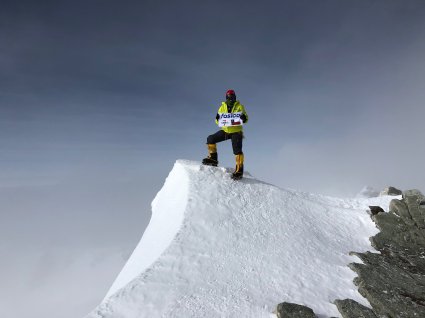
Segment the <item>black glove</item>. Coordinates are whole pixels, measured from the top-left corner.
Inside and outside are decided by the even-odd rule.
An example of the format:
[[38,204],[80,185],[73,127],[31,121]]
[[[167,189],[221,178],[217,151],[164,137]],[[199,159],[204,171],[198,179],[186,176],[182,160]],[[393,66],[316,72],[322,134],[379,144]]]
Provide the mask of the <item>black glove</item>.
[[243,123],[245,123],[247,119],[245,114],[242,113],[240,117],[240,119],[241,119]]

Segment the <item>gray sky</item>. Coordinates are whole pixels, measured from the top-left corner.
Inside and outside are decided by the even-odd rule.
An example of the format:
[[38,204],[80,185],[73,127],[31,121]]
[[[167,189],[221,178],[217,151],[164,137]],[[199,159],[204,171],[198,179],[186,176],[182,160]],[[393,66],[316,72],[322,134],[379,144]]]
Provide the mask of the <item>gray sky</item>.
[[[206,155],[205,138],[216,130],[214,116],[226,90],[233,88],[250,115],[244,146],[247,172],[281,187],[339,196],[353,196],[366,184],[380,189],[390,184],[403,189],[418,188],[425,192],[424,163],[425,37],[425,3],[421,0],[342,1],[338,0],[248,1],[89,1],[0,1],[0,213],[1,253],[8,256],[0,264],[3,283],[0,292],[0,316],[21,318],[27,314],[19,294],[32,309],[32,317],[49,317],[67,303],[70,307],[64,318],[82,316],[99,302],[142,235],[150,216],[150,204],[176,159],[200,160]],[[219,144],[219,159],[223,166],[234,166],[231,144]],[[80,298],[70,296],[80,290]]]

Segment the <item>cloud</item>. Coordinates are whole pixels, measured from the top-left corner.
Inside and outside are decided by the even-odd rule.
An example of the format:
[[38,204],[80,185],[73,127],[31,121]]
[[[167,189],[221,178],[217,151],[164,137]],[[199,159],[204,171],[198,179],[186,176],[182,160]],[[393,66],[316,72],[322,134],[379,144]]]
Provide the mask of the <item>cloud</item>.
[[[0,316],[5,317],[31,317],[35,318],[54,317],[72,318],[83,317],[100,302],[124,264],[128,254],[116,249],[55,249],[49,248],[44,251],[32,251],[29,245],[18,251],[0,249],[3,255],[1,277],[3,287],[0,291]],[[8,255],[7,259],[4,255]]]
[[404,189],[415,188],[425,191],[425,183],[423,175],[425,152],[422,142],[425,138],[425,131],[423,127],[423,118],[425,118],[425,111],[422,105],[422,91],[415,91],[416,81],[407,92],[403,93],[399,90],[390,92],[383,96],[363,96],[360,100],[363,111],[352,118],[343,118],[345,127],[337,125],[333,134],[329,135],[313,135],[308,138],[300,139],[287,139],[283,138],[270,172],[264,171],[266,178],[282,186],[297,188],[302,190],[340,196],[352,196],[365,185],[369,185],[380,188],[390,185]]

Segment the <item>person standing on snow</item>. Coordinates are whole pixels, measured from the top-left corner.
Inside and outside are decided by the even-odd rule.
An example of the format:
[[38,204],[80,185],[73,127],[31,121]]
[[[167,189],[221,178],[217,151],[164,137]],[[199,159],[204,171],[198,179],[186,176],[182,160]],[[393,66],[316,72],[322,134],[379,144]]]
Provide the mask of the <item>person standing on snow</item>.
[[[232,175],[232,179],[239,179],[243,177],[244,163],[244,155],[242,150],[243,130],[241,120],[243,124],[248,122],[248,116],[244,107],[236,98],[235,90],[228,90],[226,93],[226,101],[222,103],[218,110],[216,117],[216,124],[221,125],[221,130],[220,130],[214,134],[208,136],[207,140],[208,152],[209,153],[208,157],[204,158],[202,162],[205,165],[218,166],[218,156],[216,143],[228,140],[232,140],[232,146],[236,161],[236,168]],[[229,119],[223,123],[222,118],[234,118],[233,120]]]

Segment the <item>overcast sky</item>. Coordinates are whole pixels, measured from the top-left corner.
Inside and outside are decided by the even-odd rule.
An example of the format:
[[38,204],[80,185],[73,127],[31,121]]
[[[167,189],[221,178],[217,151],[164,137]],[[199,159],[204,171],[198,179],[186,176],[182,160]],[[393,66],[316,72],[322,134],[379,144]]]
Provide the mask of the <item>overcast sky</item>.
[[[386,0],[352,1],[327,0],[257,1],[4,1],[0,1],[0,202],[1,264],[0,317],[25,317],[31,307],[31,317],[81,317],[100,301],[141,236],[150,218],[150,203],[177,159],[201,160],[206,154],[206,137],[217,130],[214,117],[227,89],[233,89],[251,116],[245,130],[244,150],[247,172],[280,187],[338,196],[353,196],[366,184],[380,189],[390,184],[402,189],[417,188],[425,192],[424,163],[425,40],[425,1]],[[220,165],[235,166],[230,143],[218,145]],[[57,313],[66,303],[66,312]]]

